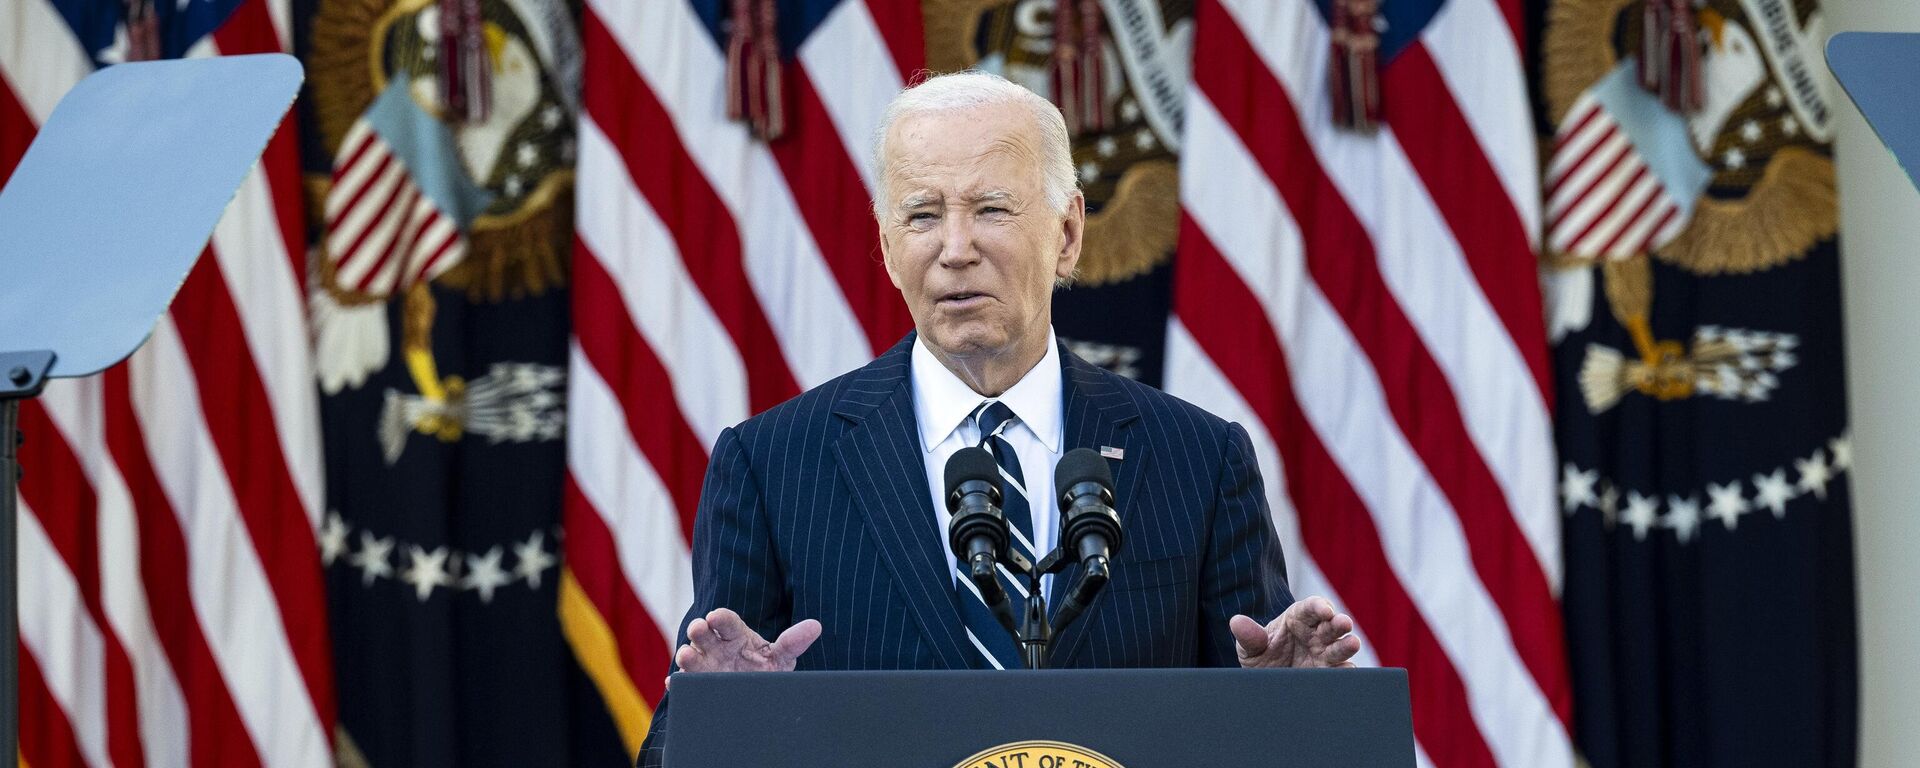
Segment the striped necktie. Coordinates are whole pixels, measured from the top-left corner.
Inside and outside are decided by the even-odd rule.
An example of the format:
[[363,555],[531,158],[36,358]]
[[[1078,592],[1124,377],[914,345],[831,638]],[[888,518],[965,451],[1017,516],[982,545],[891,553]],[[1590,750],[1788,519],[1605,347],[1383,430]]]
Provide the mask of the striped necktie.
[[[980,445],[991,453],[1000,467],[1002,494],[1002,509],[1010,529],[1010,545],[1030,562],[1035,560],[1033,552],[1034,527],[1018,455],[1003,433],[1017,421],[1009,406],[997,401],[988,401],[978,407],[970,417],[979,425]],[[961,566],[958,580],[962,613],[969,639],[991,667],[998,669],[1018,669],[1024,666],[1016,642],[998,622],[964,569],[964,563],[957,563]],[[1024,576],[1017,577],[1003,564],[1000,568],[1000,580],[1017,622],[1024,616],[1028,587]]]

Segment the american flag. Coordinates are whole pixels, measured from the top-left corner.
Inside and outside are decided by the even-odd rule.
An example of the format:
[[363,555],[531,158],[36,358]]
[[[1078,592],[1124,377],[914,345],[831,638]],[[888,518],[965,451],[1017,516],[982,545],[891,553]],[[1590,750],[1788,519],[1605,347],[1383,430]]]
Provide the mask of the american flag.
[[1321,10],[1308,0],[1202,0],[1197,9],[1194,65],[1182,160],[1183,214],[1166,369],[1168,390],[1245,425],[1254,437],[1296,594],[1326,594],[1353,614],[1368,647],[1364,661],[1408,669],[1420,763],[1447,766],[1565,766],[1573,763],[1568,728],[1571,699],[1559,610],[1561,547],[1555,500],[1548,366],[1535,259],[1539,212],[1534,143],[1522,65],[1523,17],[1519,0],[1386,3],[1379,73],[1383,120],[1375,134],[1336,128],[1329,93],[1330,34]]
[[[306,262],[296,143],[289,118],[245,181],[155,334],[129,361],[93,378],[56,381],[22,408],[24,478],[20,492],[21,757],[32,766],[330,765],[334,701],[324,597],[314,530],[324,504],[317,408],[302,301]],[[61,96],[100,64],[148,55],[205,56],[289,51],[289,10],[284,0],[139,3],[154,21],[126,33],[118,0],[13,0],[0,6],[0,179],[8,175]]]
[[728,61],[721,0],[589,0],[583,14],[583,113],[579,124],[573,344],[571,348],[562,623],[570,642],[617,718],[628,748],[636,753],[661,692],[674,634],[692,596],[688,539],[710,447],[721,430],[867,361],[899,339],[912,325],[901,299],[882,271],[870,204],[869,142],[886,103],[923,64],[920,4],[895,0],[813,0],[780,4],[781,26],[803,31],[783,59],[784,135],[764,143],[728,116]]

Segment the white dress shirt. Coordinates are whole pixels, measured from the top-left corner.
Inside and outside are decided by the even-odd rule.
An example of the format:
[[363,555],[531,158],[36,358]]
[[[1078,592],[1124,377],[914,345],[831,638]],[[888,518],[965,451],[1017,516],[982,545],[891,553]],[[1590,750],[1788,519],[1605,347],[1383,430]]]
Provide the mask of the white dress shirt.
[[[1036,560],[1050,552],[1057,537],[1058,510],[1053,491],[1053,471],[1062,453],[1064,400],[1062,363],[1053,332],[1050,328],[1045,355],[1022,379],[996,399],[977,394],[934,356],[923,339],[916,339],[910,365],[916,419],[932,499],[937,518],[940,550],[947,554],[948,575],[957,581],[956,561],[946,538],[951,515],[944,499],[945,465],[959,449],[980,444],[979,426],[968,417],[984,402],[999,400],[1010,408],[1018,422],[1001,432],[1017,453],[1033,519],[1035,539],[1032,549]],[[1042,590],[1050,589],[1052,576],[1043,578]]]

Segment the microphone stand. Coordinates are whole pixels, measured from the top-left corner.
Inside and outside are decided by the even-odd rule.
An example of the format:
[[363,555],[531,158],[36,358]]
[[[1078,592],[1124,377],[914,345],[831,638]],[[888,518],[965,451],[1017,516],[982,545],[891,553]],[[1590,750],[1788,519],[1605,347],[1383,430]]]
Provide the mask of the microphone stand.
[[1005,597],[992,607],[1019,645],[1026,669],[1044,669],[1048,667],[1049,646],[1057,631],[1064,631],[1082,614],[1093,598],[1107,583],[1109,572],[1105,559],[1096,557],[1075,581],[1068,593],[1057,624],[1049,617],[1045,595],[1041,585],[1042,576],[1059,573],[1077,561],[1077,553],[1062,546],[1056,548],[1035,565],[1010,548],[1006,552],[1005,563],[1013,572],[1027,576],[1029,599],[1017,633],[1006,618],[1011,612]]

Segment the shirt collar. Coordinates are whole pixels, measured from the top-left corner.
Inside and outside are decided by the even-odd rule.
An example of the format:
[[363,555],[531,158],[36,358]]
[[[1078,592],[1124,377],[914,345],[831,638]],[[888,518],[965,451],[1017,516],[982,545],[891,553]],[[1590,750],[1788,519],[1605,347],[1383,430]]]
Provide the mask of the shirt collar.
[[987,398],[975,392],[935,357],[922,338],[916,338],[912,353],[910,375],[914,392],[916,419],[924,451],[929,452],[959,429],[982,401],[992,399],[1003,401],[1049,452],[1056,452],[1061,441],[1063,384],[1061,361],[1055,336],[1050,327],[1046,351],[1041,361],[999,398]]

